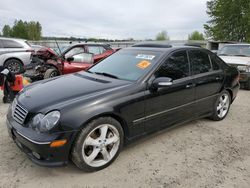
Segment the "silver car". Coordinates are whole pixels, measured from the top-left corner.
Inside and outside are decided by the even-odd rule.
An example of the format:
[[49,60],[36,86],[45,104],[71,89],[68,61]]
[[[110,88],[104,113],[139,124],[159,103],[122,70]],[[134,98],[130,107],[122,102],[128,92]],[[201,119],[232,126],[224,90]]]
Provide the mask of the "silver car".
[[16,73],[20,73],[24,71],[24,66],[30,63],[32,53],[34,51],[26,40],[21,39],[7,38],[0,37],[0,66],[3,66],[9,69],[11,72]]

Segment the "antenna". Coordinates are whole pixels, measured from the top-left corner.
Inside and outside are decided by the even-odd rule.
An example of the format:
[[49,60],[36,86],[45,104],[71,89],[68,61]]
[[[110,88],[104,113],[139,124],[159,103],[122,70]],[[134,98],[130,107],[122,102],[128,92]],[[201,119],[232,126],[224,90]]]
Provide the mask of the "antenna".
[[63,57],[62,54],[61,50],[55,37],[55,40],[58,50],[59,48],[60,56]]

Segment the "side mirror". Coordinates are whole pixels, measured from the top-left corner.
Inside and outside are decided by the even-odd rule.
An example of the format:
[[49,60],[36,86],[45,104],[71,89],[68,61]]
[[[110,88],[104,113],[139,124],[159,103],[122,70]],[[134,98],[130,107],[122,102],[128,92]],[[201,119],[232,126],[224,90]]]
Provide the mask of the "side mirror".
[[173,84],[172,79],[168,77],[161,77],[157,78],[154,80],[152,84],[153,88],[162,88],[170,86]]
[[70,62],[73,61],[74,61],[74,57],[69,57],[65,59],[67,60],[66,61]]

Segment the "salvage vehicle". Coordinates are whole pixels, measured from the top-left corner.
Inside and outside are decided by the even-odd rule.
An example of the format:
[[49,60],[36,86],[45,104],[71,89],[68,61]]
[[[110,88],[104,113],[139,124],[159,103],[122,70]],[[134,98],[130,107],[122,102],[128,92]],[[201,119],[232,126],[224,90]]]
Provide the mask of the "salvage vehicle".
[[218,51],[218,54],[220,57],[222,59],[228,64],[232,66],[237,67],[240,72],[240,81],[241,87],[245,89],[250,90],[250,44],[227,44],[229,45],[225,45],[222,49]]
[[30,45],[26,40],[20,39],[8,38],[0,37],[0,66],[3,66],[9,70],[13,73],[20,73],[24,72],[24,66],[29,64],[31,61],[32,53],[33,55],[34,51]]
[[87,171],[95,171],[100,170],[108,166],[116,159],[124,144],[145,135],[176,125],[201,118],[208,117],[216,121],[223,120],[229,112],[230,106],[236,97],[239,87],[239,73],[237,69],[226,64],[215,54],[205,49],[187,46],[181,47],[163,47],[159,46],[150,47],[131,47],[120,50],[85,71],[44,80],[28,85],[19,93],[9,109],[7,116],[7,127],[10,135],[19,148],[26,153],[34,163],[45,166],[58,166],[67,164],[70,158],[80,169]]
[[27,72],[26,76],[30,77],[33,80],[38,80],[45,79],[53,77],[60,75],[72,73],[87,69],[95,63],[105,58],[115,52],[116,50],[112,49],[109,45],[103,44],[79,43],[68,48],[60,55],[59,55],[51,49],[45,47],[37,51],[37,53],[33,56],[33,60],[31,64],[26,67]]

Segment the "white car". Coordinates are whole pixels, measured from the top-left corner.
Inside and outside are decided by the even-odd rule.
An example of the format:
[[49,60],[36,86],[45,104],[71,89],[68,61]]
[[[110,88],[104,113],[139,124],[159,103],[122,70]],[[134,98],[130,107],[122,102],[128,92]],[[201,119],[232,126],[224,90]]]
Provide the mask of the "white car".
[[226,45],[217,52],[219,53],[217,53],[221,59],[225,61],[228,64],[232,66],[237,67],[240,72],[240,81],[242,88],[244,88],[248,90],[250,90],[250,44],[229,44],[227,45]]
[[31,57],[31,56],[34,51],[26,40],[19,39],[7,38],[0,37],[0,66],[3,66],[9,69],[11,72],[16,73],[20,73],[24,71],[24,66],[30,63]]

